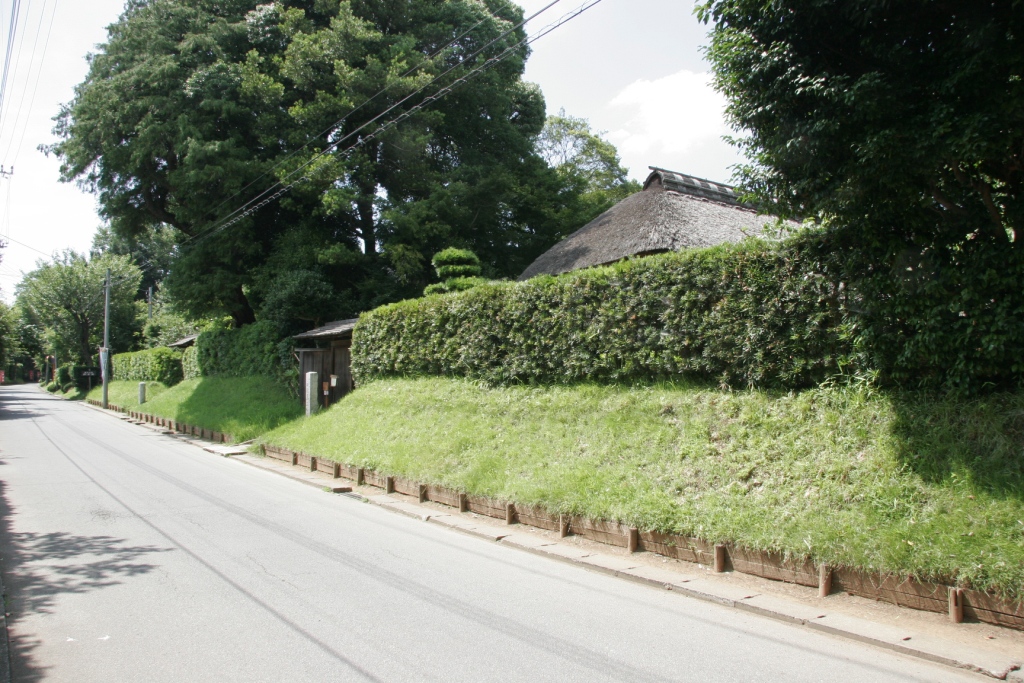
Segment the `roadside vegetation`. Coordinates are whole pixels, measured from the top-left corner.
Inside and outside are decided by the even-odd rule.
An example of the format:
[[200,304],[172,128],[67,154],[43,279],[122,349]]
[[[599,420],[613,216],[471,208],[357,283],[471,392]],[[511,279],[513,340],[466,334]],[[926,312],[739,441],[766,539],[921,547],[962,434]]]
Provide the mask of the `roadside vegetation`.
[[[147,382],[147,401],[142,407],[138,403],[138,382],[120,381],[111,382],[108,391],[108,402],[127,408],[228,434],[241,441],[251,439],[301,415],[301,406],[285,387],[270,379],[258,377],[207,377],[187,380],[169,388],[158,382]],[[102,399],[102,387],[89,392],[88,398],[97,401]]]
[[1024,396],[1003,394],[965,401],[919,394],[881,392],[865,387],[823,387],[799,392],[727,391],[697,385],[665,384],[644,387],[584,385],[492,388],[465,379],[383,379],[366,385],[324,413],[285,424],[261,439],[267,443],[497,499],[542,505],[553,511],[622,521],[642,528],[672,532],[845,565],[958,583],[1021,598],[1024,581]]

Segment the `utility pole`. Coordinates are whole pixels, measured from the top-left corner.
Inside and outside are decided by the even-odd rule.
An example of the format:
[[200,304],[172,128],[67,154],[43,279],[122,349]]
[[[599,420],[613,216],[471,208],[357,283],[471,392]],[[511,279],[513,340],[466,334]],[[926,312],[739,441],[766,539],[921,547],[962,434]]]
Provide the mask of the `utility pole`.
[[148,319],[152,319],[153,292],[153,288],[151,285],[148,289]]
[[100,354],[102,382],[103,382],[102,393],[102,408],[108,409],[108,389],[109,379],[108,375],[109,355],[109,337],[110,303],[111,275],[109,267],[106,271],[105,292],[104,323],[104,344]]

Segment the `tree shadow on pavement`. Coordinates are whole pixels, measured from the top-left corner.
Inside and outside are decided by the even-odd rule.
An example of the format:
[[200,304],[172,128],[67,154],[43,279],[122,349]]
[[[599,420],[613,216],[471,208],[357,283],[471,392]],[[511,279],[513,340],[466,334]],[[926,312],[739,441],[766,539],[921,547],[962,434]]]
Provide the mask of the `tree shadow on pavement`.
[[40,645],[40,639],[34,634],[19,632],[18,622],[30,616],[53,613],[62,595],[86,593],[117,585],[133,577],[152,572],[157,566],[144,560],[153,553],[168,552],[170,548],[128,545],[125,540],[108,536],[81,536],[61,531],[42,533],[16,532],[11,521],[17,513],[8,500],[6,482],[0,481],[0,555],[5,588],[4,603],[8,623],[12,678],[16,681],[36,681],[46,679],[48,666],[36,659],[35,651]]
[[38,417],[42,414],[33,409],[33,404],[43,401],[60,400],[48,395],[38,394],[22,391],[13,391],[8,389],[0,392],[0,421],[28,419]]

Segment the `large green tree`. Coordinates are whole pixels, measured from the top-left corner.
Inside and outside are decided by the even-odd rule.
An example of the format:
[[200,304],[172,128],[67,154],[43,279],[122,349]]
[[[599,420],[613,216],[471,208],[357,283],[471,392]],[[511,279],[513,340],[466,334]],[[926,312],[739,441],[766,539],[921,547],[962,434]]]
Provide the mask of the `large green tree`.
[[852,333],[886,379],[904,384],[975,390],[1018,385],[1024,380],[1024,246],[1024,4],[1018,0],[908,2],[809,0],[706,0],[697,12],[714,27],[708,52],[719,88],[729,99],[727,114],[738,131],[737,141],[751,161],[739,171],[743,184],[776,212],[820,219],[822,270],[844,283]]
[[130,350],[139,331],[139,313],[134,300],[143,274],[128,256],[104,255],[89,261],[85,256],[69,250],[47,263],[42,263],[19,283],[16,290],[18,307],[23,311],[21,324],[40,330],[44,348],[47,353],[56,353],[61,363],[70,358],[87,365],[103,341],[105,295],[104,286],[107,269],[111,271],[111,347],[115,352]]
[[[512,275],[560,236],[572,192],[535,152],[533,144],[544,123],[544,101],[537,89],[521,80],[528,49],[514,46],[523,38],[521,9],[507,0],[413,0],[398,3],[373,0],[140,0],[130,3],[91,62],[89,74],[56,121],[61,141],[50,149],[62,159],[63,178],[78,181],[99,196],[101,210],[116,235],[136,236],[159,224],[171,225],[180,236],[179,253],[166,284],[171,295],[193,317],[228,314],[240,325],[261,317],[310,322],[355,313],[374,304],[418,291],[429,278],[428,255],[452,243],[475,249],[495,275]],[[224,217],[278,180],[291,181],[303,178],[288,194],[227,228],[216,230]],[[476,65],[513,47],[506,59],[370,139],[386,121],[408,111]],[[450,69],[455,70],[418,96],[414,91]]]
[[557,115],[549,116],[542,131],[537,140],[537,151],[559,174],[569,187],[575,188],[578,193],[578,206],[575,213],[585,223],[628,196],[642,189],[640,184],[628,178],[628,169],[623,166],[617,150],[613,144],[606,140],[601,132],[594,131],[586,119],[568,115],[563,108]]
[[728,116],[741,133],[739,143],[752,162],[741,170],[744,183],[779,210],[796,216],[827,215],[846,223],[873,223],[877,229],[920,231],[923,225],[959,236],[979,230],[981,236],[1007,244],[1024,225],[1024,4],[1017,0],[911,2],[807,0],[708,0],[697,9],[702,19],[714,25],[708,56],[714,68],[718,88],[729,98]]

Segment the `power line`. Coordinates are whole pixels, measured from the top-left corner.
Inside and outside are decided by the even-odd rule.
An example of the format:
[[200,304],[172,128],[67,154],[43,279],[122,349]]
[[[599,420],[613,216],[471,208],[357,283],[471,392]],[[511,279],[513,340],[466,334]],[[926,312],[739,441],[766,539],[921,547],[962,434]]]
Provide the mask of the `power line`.
[[[28,111],[18,144],[12,162],[12,166],[17,163],[24,142],[34,106],[42,72],[44,66],[59,0],[54,0],[53,6],[41,57],[30,99]],[[46,0],[40,15],[40,23],[37,29],[36,41],[33,45],[33,62],[40,31],[44,20],[46,5]],[[4,155],[4,159],[10,153],[10,143]],[[17,117],[15,123],[14,136],[17,136]],[[28,91],[27,85],[23,93],[22,104],[24,100],[24,92]],[[31,78],[31,67],[28,76]],[[19,119],[20,115],[20,104],[19,106]]]
[[[285,186],[288,180],[347,140],[357,135],[366,128],[384,117],[469,61],[474,59],[494,44],[499,42],[560,2],[562,0],[554,0],[547,5],[504,32],[477,50],[460,63],[451,67],[416,90],[397,101],[382,112],[364,123],[340,139],[333,141],[325,148],[273,185],[220,220],[233,224],[251,213],[244,210],[258,202],[259,208],[270,202],[261,200],[276,189]],[[530,43],[528,39],[517,43],[502,53],[499,61],[519,47]],[[187,244],[212,230],[220,230],[216,223],[212,228],[200,232],[186,240],[183,244]],[[585,5],[583,9],[566,15],[571,18],[581,13],[601,0]],[[330,127],[334,130],[345,121],[351,112]],[[270,198],[271,202],[283,193],[276,193]],[[555,28],[565,21],[556,22]],[[239,216],[234,216],[240,211],[244,213]],[[417,110],[423,106],[422,104],[412,110]],[[291,183],[288,188],[294,187],[295,183]],[[432,99],[438,98],[436,92]],[[490,60],[484,64],[492,64]],[[445,88],[438,92],[446,92]],[[425,101],[431,101],[430,97]]]
[[[6,105],[14,99],[14,89],[18,85],[24,54],[24,46],[31,15],[31,0],[26,0],[24,18],[16,52],[14,56],[14,65],[11,82],[12,89],[10,98],[6,98],[3,110],[0,114],[0,133],[7,130],[12,108]],[[11,141],[13,141],[19,118],[20,118],[32,71],[36,45],[34,44],[28,64],[28,70],[18,106],[11,131]],[[47,0],[44,0],[44,4],[40,14],[39,25],[37,29],[35,43],[37,44]]]
[[[325,156],[347,139],[352,137],[457,68],[456,66],[443,73],[418,90],[399,101],[349,134],[334,142],[279,181],[273,186],[231,213],[220,222],[186,240],[182,246],[204,239],[235,224],[281,197],[301,182],[309,180],[309,176],[304,175],[289,183],[288,180],[319,159]],[[542,29],[535,34],[510,46],[496,56],[475,67],[462,76],[396,117],[387,121],[372,132],[362,137],[355,143],[339,152],[344,155],[364,145],[387,130],[407,119],[428,105],[442,98],[472,78],[501,62],[521,47],[528,46],[601,2],[603,0],[589,0],[582,5]],[[527,19],[486,45],[467,59],[471,59],[530,20]],[[539,12],[532,15],[531,19],[560,1],[556,0]]]
[[7,103],[7,89],[9,72],[12,58],[21,4],[19,0],[12,0],[12,4],[10,24],[8,28],[8,35],[2,71],[0,74],[0,112],[2,112]]

